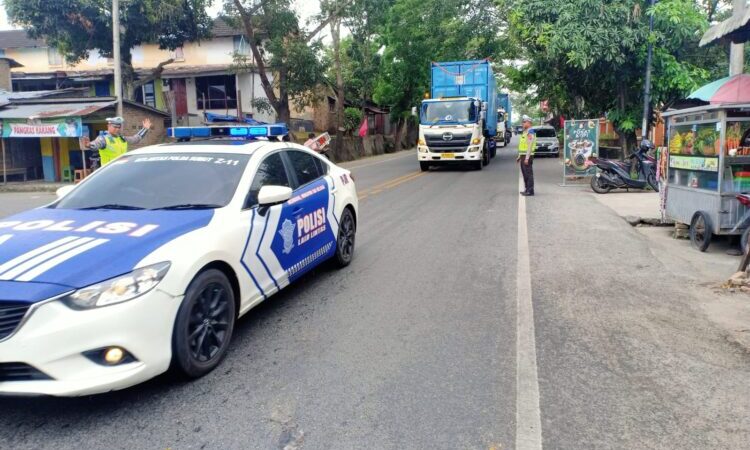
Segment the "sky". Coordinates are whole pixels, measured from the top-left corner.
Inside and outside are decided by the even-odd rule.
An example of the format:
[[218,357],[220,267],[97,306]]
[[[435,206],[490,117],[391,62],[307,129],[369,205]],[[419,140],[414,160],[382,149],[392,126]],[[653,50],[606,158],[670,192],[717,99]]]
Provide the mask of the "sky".
[[[303,23],[306,23],[309,18],[319,12],[319,0],[295,0],[296,8],[302,19]],[[0,30],[14,29],[8,22],[4,6],[4,1],[0,0]],[[214,5],[209,10],[210,16],[216,16],[221,11],[223,2],[222,0],[214,0]]]

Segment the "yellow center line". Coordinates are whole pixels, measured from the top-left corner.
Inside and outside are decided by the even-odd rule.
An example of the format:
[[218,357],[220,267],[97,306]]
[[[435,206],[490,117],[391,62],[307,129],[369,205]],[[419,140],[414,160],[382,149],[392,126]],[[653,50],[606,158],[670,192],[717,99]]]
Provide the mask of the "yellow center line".
[[419,171],[417,172],[413,172],[406,175],[385,182],[371,188],[365,190],[359,194],[358,199],[362,200],[368,197],[381,193],[382,191],[390,189],[402,184],[420,177],[427,173]]

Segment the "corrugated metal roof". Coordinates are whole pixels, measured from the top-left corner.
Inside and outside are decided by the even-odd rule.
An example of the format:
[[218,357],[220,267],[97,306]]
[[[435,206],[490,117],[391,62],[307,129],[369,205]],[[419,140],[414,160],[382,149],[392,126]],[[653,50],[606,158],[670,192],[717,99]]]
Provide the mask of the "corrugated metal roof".
[[[226,74],[231,65],[227,64],[201,65],[182,65],[172,64],[165,67],[162,73],[162,78],[176,78],[194,75],[198,75],[203,76],[213,74]],[[147,73],[151,71],[143,71]]]
[[67,89],[53,90],[27,91],[13,92],[5,91],[0,89],[0,101],[4,101],[9,102],[23,100],[51,97],[59,96],[67,94],[82,93],[88,89],[76,88],[65,88]]
[[3,31],[0,31],[0,48],[24,48],[47,47],[47,45],[44,40],[38,39],[30,38],[25,30],[7,30]]
[[49,104],[35,104],[13,105],[7,106],[0,111],[0,119],[30,119],[53,118],[77,116],[86,116],[95,112],[101,109],[115,105],[116,102],[111,101],[99,102],[71,103]]
[[0,60],[3,60],[7,61],[10,68],[17,68],[24,67],[23,65],[19,63],[15,60],[11,58],[3,56],[0,53]]
[[743,14],[735,14],[730,18],[708,29],[704,34],[699,45],[704,46],[715,41],[723,38],[727,38],[735,42],[743,42],[748,40],[750,29],[748,25],[750,21],[750,7],[747,7]]

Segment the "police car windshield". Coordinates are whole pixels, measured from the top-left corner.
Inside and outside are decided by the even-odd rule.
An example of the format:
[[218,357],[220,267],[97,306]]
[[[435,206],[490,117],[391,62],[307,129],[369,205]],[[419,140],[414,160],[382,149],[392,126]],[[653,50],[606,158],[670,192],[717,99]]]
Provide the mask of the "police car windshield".
[[226,206],[231,200],[251,155],[230,154],[169,153],[161,154],[127,155],[105,166],[93,177],[52,206],[62,209],[197,209]]

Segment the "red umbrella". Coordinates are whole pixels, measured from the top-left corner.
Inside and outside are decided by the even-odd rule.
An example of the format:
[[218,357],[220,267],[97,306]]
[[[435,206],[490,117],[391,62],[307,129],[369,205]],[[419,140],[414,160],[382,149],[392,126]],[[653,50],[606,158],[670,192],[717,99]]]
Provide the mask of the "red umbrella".
[[704,86],[692,93],[688,98],[692,98],[702,100],[714,104],[737,103],[750,103],[750,74],[740,74],[734,76],[728,77],[715,81]]

